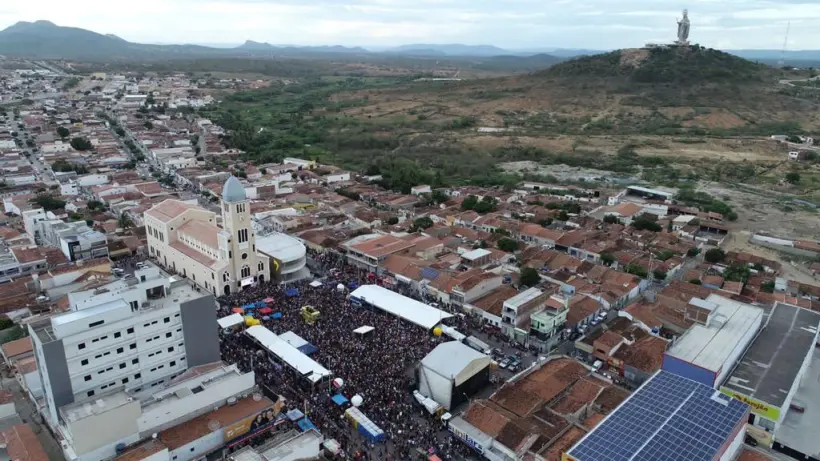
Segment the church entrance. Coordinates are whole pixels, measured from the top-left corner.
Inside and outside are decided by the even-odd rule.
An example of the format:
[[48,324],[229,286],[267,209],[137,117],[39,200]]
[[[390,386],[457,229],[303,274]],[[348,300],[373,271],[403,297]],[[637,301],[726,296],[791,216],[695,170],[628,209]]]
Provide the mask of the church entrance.
[[224,288],[224,293],[225,295],[229,295],[231,294],[231,290],[230,285],[225,285]]

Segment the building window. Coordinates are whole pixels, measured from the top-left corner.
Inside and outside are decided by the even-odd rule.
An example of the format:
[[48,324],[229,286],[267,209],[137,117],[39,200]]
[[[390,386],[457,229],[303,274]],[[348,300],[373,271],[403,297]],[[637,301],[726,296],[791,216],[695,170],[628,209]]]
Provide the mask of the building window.
[[84,366],[88,364],[88,359],[83,359],[81,362],[81,366]]
[[259,272],[263,272],[264,270],[264,263],[260,261],[258,264],[258,270]]
[[89,381],[93,378],[89,375],[87,375],[84,377],[84,381]]
[[126,366],[126,364],[125,363],[121,363],[119,366],[120,369],[124,369]]
[[79,343],[78,345],[78,349],[80,350],[85,349],[86,346],[85,343]]
[[248,277],[251,275],[251,271],[249,266],[248,265],[244,265],[241,269],[241,277],[244,278]]
[[138,364],[139,360],[136,358],[132,360],[132,364]]
[[171,361],[169,365],[171,367],[175,366],[176,365],[176,361]]
[[248,258],[248,254],[247,253],[243,253],[242,252],[241,257],[242,260],[246,260]]
[[141,373],[136,373],[134,377],[136,379],[140,379],[141,377]]
[[248,230],[246,229],[239,229],[237,233],[238,239],[238,243],[244,243],[248,241]]
[[174,347],[172,346],[168,348],[168,352],[172,352],[174,351]]
[[127,334],[133,334],[134,332],[134,328],[132,327],[127,329]]
[[212,274],[212,280],[215,280],[215,275],[212,271],[211,276]]
[[96,327],[104,324],[104,320],[100,320],[100,321],[93,322],[88,324],[89,328],[91,328]]
[[131,350],[132,349],[136,349],[137,346],[136,343],[134,343],[129,346]]
[[95,391],[93,390],[91,390],[87,392],[87,396],[90,397],[91,397],[95,395]]
[[226,270],[223,274],[223,280],[224,282],[228,282],[230,279],[230,275]]
[[117,354],[120,354],[124,352],[124,348],[120,347],[121,348],[117,348]]
[[120,338],[121,336],[121,332],[115,332],[114,334],[114,338]]
[[129,382],[129,378],[127,377],[126,377],[122,379],[122,384],[127,384]]
[[164,323],[170,323],[170,317],[165,317],[164,319]]
[[166,338],[170,338],[172,335],[172,333],[171,332],[167,332],[166,334]]

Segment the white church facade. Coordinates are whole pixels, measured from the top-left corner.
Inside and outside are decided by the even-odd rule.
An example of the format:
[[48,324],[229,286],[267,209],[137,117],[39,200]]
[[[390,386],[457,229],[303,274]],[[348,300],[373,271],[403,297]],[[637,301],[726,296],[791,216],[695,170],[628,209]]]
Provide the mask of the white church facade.
[[163,201],[144,213],[144,222],[146,227],[149,255],[168,270],[188,278],[216,296],[238,292],[246,287],[271,279],[270,258],[257,252],[249,200],[242,185],[237,178],[231,176],[224,184],[221,203],[222,227],[217,224],[217,215],[198,206],[171,199]]

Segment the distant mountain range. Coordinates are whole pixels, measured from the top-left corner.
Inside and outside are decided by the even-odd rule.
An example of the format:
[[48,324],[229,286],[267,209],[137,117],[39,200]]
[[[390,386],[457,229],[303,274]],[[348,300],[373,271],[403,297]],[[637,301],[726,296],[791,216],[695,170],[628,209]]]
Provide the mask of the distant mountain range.
[[[393,55],[427,57],[494,58],[521,57],[534,64],[548,64],[573,57],[603,53],[609,50],[551,48],[537,48],[510,50],[488,45],[442,44],[412,44],[378,50],[369,50],[362,47],[277,45],[249,40],[238,46],[209,46],[190,44],[143,44],[130,42],[112,34],[102,34],[79,28],[59,26],[49,21],[20,22],[0,31],[0,55],[48,59],[111,60],[161,60],[187,58],[252,57],[305,57],[325,55],[351,55],[386,56]],[[744,58],[773,64],[780,60],[781,52],[777,50],[727,50],[727,52]],[[820,50],[788,51],[784,56],[785,62],[805,65],[814,61],[820,61]]]

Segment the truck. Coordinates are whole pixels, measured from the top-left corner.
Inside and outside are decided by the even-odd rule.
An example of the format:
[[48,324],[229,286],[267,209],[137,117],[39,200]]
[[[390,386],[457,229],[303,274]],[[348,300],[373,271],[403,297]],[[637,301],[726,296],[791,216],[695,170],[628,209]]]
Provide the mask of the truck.
[[439,404],[434,400],[423,395],[418,390],[414,390],[413,395],[417,402],[425,408],[431,416],[432,415],[438,417],[445,413],[445,409]]
[[490,355],[493,349],[487,344],[474,336],[470,336],[465,339],[465,344],[479,352]]

